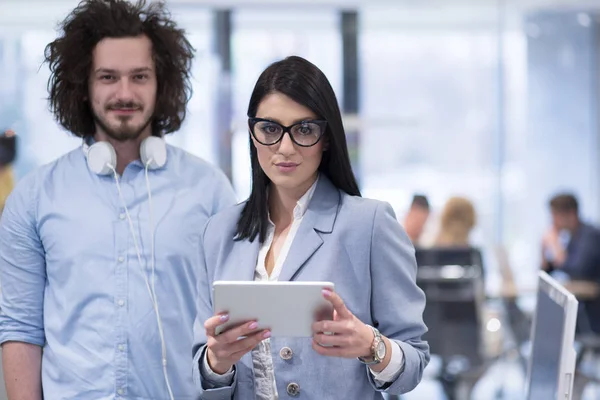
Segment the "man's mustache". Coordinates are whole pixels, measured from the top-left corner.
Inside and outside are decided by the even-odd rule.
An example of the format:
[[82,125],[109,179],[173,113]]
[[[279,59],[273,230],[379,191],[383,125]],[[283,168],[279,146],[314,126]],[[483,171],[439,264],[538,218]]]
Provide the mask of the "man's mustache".
[[109,110],[121,110],[125,109],[130,110],[135,110],[142,109],[142,107],[140,104],[133,102],[118,102],[108,105],[107,108]]

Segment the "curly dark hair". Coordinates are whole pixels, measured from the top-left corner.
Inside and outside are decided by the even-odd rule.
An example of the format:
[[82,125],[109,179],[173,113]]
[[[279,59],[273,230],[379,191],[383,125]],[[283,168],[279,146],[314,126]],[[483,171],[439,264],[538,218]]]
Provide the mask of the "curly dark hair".
[[60,125],[78,137],[86,137],[95,134],[95,124],[89,99],[88,86],[92,66],[93,50],[98,43],[105,38],[119,38],[146,35],[152,42],[157,79],[157,101],[152,122],[152,134],[157,135],[171,133],[179,129],[186,115],[186,106],[191,94],[190,69],[195,50],[187,40],[183,29],[179,29],[172,19],[163,2],[154,2],[147,5],[145,0],[139,0],[134,4],[124,0],[84,0],[70,13],[60,25],[61,35],[45,47],[45,60],[49,65],[51,73],[48,84],[50,108]]

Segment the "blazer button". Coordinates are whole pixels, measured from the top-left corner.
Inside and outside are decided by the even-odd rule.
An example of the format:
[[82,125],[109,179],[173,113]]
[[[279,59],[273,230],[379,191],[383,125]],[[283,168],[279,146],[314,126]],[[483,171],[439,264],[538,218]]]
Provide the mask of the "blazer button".
[[288,360],[292,359],[293,355],[293,354],[292,350],[288,347],[283,347],[280,351],[280,357],[284,360]]
[[287,390],[288,395],[292,396],[293,397],[298,396],[300,393],[300,388],[298,384],[293,382],[289,384],[288,383]]

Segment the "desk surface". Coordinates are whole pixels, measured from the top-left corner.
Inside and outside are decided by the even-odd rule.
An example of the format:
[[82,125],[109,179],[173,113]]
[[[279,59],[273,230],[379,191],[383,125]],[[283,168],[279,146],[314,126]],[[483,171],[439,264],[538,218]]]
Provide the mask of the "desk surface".
[[[567,290],[573,294],[578,300],[592,300],[600,296],[600,286],[597,282],[581,280],[573,280],[563,283],[563,284]],[[516,298],[525,295],[532,295],[537,291],[537,287],[531,287],[519,288],[513,284],[504,284],[500,290],[499,297],[506,298]]]

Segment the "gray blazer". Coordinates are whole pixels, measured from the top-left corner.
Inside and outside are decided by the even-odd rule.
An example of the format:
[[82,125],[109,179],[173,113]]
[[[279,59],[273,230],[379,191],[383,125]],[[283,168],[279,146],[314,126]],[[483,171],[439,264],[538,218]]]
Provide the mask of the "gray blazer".
[[[390,205],[384,202],[348,195],[337,188],[322,174],[283,266],[279,280],[312,281],[331,281],[351,312],[362,321],[378,328],[388,338],[397,342],[403,351],[405,360],[404,370],[396,381],[381,388],[377,387],[367,367],[357,360],[320,356],[311,348],[311,338],[270,338],[279,399],[291,398],[288,393],[300,390],[293,398],[306,399],[383,399],[381,392],[401,394],[412,390],[421,380],[423,371],[429,361],[429,346],[421,337],[427,330],[422,318],[426,297],[416,284],[416,264],[413,246],[397,220]],[[243,203],[215,215],[208,221],[203,234],[203,262],[199,285],[198,315],[194,327],[194,379],[202,399],[254,399],[254,381],[251,355],[247,354],[236,365],[235,379],[231,386],[213,389],[202,379],[199,368],[205,348],[206,339],[203,322],[213,315],[211,286],[214,280],[253,280],[260,245],[259,240],[233,241]],[[279,355],[284,346],[292,350],[292,357],[286,360]]]

